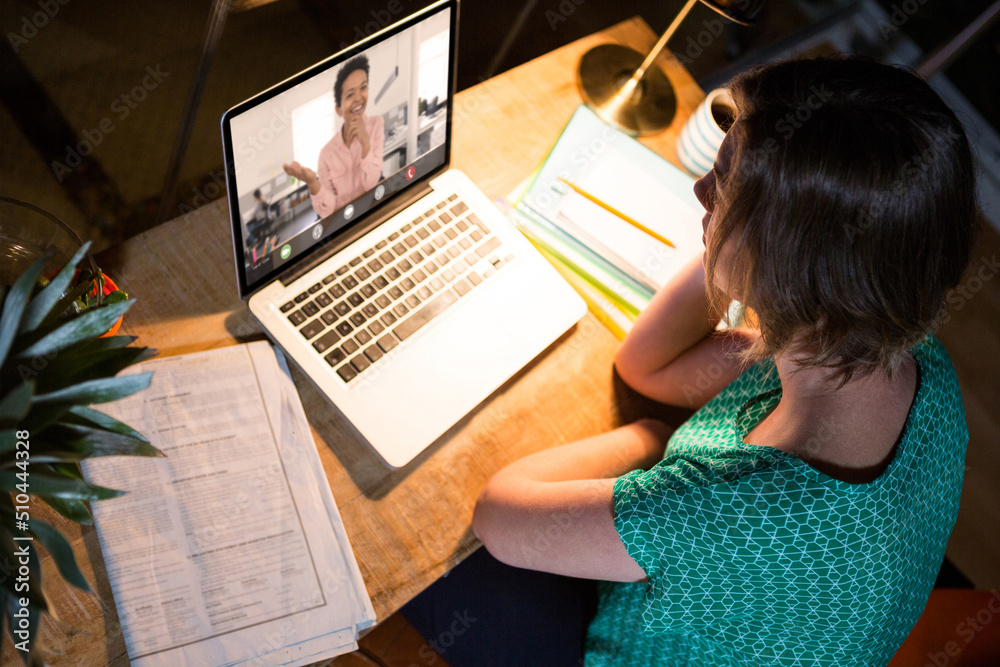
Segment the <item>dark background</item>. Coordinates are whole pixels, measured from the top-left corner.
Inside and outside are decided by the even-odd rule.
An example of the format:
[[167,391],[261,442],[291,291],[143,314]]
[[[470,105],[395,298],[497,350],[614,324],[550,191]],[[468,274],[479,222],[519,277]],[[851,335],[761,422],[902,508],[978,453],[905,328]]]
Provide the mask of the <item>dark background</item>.
[[[430,3],[423,0],[379,0],[353,3],[300,0],[234,2],[208,71],[190,143],[180,168],[177,196],[158,211],[171,151],[197,67],[212,4],[206,0],[163,3],[130,3],[123,0],[20,0],[4,2],[0,12],[2,71],[0,78],[0,162],[3,166],[0,194],[27,200],[50,211],[102,248],[156,225],[158,213],[166,220],[222,196],[219,118],[227,108],[322,59],[384,22],[394,21]],[[657,32],[663,31],[682,6],[683,0],[640,0],[628,3],[599,0],[536,0],[502,60],[493,61],[519,14],[530,4],[509,0],[466,0],[461,7],[458,83],[459,91],[576,39],[638,14]],[[688,68],[703,87],[732,61],[798,35],[852,3],[847,0],[772,0],[754,27],[729,26]],[[1000,78],[1000,21],[944,72],[995,129],[1000,127],[1000,100],[995,88]],[[942,44],[987,7],[988,0],[877,0],[887,11],[911,9],[900,29],[926,51]],[[670,44],[678,53],[716,14],[697,4]],[[122,98],[146,77],[149,68],[164,73],[161,80],[124,114]],[[71,159],[72,147],[89,136],[95,148],[68,173],[57,174],[52,162]]]

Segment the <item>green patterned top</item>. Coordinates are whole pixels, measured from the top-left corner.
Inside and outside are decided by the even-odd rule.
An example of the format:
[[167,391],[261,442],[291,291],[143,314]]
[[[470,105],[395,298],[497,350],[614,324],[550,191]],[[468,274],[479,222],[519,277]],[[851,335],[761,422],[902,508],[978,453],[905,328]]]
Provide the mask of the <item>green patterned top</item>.
[[648,574],[648,582],[629,584],[602,583],[599,611],[588,632],[586,665],[704,665],[713,667],[735,665],[885,665],[922,614],[957,516],[968,435],[960,392],[950,358],[933,334],[911,350],[919,365],[918,390],[893,459],[880,477],[867,484],[850,484],[823,474],[795,456],[772,447],[742,443],[743,438],[778,402],[782,389],[771,358],[747,370],[671,435],[664,459],[649,471],[637,470],[620,477],[614,485],[615,526],[628,552]]

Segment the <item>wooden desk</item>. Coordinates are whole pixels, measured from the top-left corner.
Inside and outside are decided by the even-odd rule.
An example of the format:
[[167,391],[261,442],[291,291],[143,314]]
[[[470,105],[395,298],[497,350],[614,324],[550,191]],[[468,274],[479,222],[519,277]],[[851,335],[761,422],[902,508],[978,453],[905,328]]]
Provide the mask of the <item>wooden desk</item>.
[[[379,620],[388,616],[480,546],[470,529],[474,500],[489,477],[507,463],[537,450],[604,432],[647,411],[649,404],[612,382],[612,360],[618,341],[591,314],[404,469],[390,472],[353,436],[326,401],[299,375],[296,381],[322,460]],[[263,338],[263,334],[237,295],[226,201],[221,200],[168,222],[103,254],[101,264],[137,302],[125,319],[123,331],[166,356],[197,351]],[[588,48],[611,40],[647,52],[657,38],[641,19],[633,19],[571,44],[459,94],[455,101],[453,166],[465,171],[490,197],[503,196],[536,167],[580,101],[575,82],[576,63]],[[49,593],[65,625],[46,621],[40,636],[51,646],[55,665],[127,664],[126,653],[95,530],[78,528],[56,517],[53,521],[70,536],[87,579],[95,584],[98,598],[53,585]],[[674,144],[684,121],[704,95],[675,58],[660,57],[678,92],[678,113],[671,128],[644,142],[675,162]],[[48,584],[55,584],[55,570],[47,563]]]

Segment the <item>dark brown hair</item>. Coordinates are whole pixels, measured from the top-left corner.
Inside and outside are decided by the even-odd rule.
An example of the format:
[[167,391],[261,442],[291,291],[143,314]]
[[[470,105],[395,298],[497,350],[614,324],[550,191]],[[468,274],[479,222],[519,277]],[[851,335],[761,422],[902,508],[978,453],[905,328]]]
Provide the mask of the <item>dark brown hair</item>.
[[706,254],[709,293],[717,304],[725,298],[711,281],[723,244],[734,259],[724,267],[729,294],[754,312],[762,336],[758,345],[747,353],[753,359],[784,352],[794,353],[805,365],[835,368],[842,382],[882,369],[892,375],[907,350],[931,331],[948,289],[957,285],[968,262],[979,219],[976,206],[973,161],[968,140],[955,115],[925,81],[908,70],[858,58],[827,58],[784,62],[752,69],[730,82],[738,117],[729,132],[735,147],[730,169],[720,179],[717,205],[718,225]]

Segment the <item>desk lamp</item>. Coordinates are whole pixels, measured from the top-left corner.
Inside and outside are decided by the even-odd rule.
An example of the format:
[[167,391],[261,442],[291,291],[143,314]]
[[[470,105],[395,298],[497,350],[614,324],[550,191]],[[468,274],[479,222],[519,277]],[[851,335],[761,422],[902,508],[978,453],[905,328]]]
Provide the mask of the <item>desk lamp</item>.
[[742,25],[750,25],[763,7],[765,0],[687,0],[685,5],[646,57],[632,49],[616,44],[604,44],[591,49],[581,59],[578,72],[578,83],[584,100],[605,121],[633,135],[651,134],[667,127],[673,119],[676,108],[676,97],[672,86],[664,73],[654,61],[695,3],[699,1],[731,20]]

